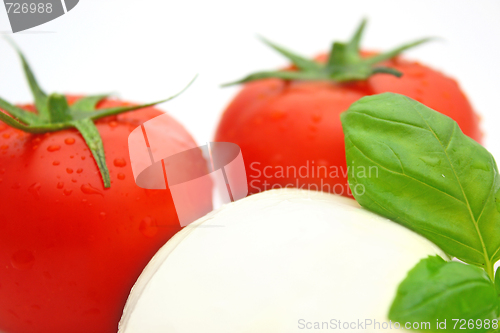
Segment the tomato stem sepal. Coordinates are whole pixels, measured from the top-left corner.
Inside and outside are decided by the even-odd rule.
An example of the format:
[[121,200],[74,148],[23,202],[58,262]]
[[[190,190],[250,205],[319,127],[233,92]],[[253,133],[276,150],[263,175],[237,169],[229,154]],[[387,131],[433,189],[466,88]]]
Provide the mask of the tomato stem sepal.
[[339,83],[365,80],[375,74],[383,73],[401,77],[403,73],[393,68],[382,66],[374,66],[379,63],[393,58],[406,50],[420,45],[434,39],[435,38],[425,38],[414,41],[395,48],[389,51],[368,57],[363,57],[360,52],[360,42],[367,22],[365,18],[359,26],[350,41],[346,43],[336,42],[333,43],[326,63],[322,64],[314,60],[306,58],[276,44],[262,37],[259,38],[267,45],[291,61],[296,68],[292,70],[262,71],[251,74],[240,80],[221,85],[224,87],[268,78],[276,78],[285,80],[322,81],[331,81]]
[[55,93],[48,95],[42,90],[36,79],[34,74],[25,57],[18,47],[12,40],[8,39],[9,43],[15,48],[21,60],[24,72],[34,99],[37,113],[29,112],[10,103],[0,97],[0,120],[9,126],[28,133],[39,134],[73,128],[78,130],[92,153],[101,174],[105,189],[110,187],[110,177],[105,158],[105,153],[101,136],[94,123],[98,119],[144,108],[153,106],[170,100],[180,95],[193,83],[197,76],[192,79],[185,88],[171,97],[151,103],[129,106],[95,109],[99,102],[107,98],[108,94],[91,95],[81,98],[70,106],[64,95]]

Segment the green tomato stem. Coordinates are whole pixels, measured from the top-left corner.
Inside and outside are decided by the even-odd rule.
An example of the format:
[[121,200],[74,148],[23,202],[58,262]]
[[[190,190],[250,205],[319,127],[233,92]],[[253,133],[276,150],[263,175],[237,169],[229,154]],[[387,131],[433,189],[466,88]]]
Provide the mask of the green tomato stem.
[[361,56],[360,51],[360,43],[366,24],[366,20],[363,20],[352,37],[350,41],[346,43],[336,42],[332,44],[331,50],[326,64],[322,64],[310,59],[306,58],[269,41],[267,39],[260,37],[263,42],[292,62],[298,70],[267,71],[260,71],[249,75],[242,79],[222,85],[223,87],[268,78],[276,78],[286,80],[300,80],[331,81],[339,83],[346,82],[364,80],[375,74],[381,73],[388,74],[400,77],[402,73],[392,68],[382,67],[373,67],[379,63],[391,59],[408,49],[412,48],[432,40],[431,38],[426,38],[402,45],[389,51],[367,58]]
[[48,96],[40,87],[26,59],[13,40],[7,39],[17,52],[21,60],[24,72],[35,100],[35,104],[38,114],[32,113],[15,106],[0,97],[0,120],[12,127],[29,133],[38,134],[73,128],[78,130],[92,153],[102,177],[104,188],[110,188],[110,177],[106,162],[102,139],[93,121],[98,119],[152,106],[171,100],[185,91],[194,81],[196,77],[183,89],[173,96],[156,102],[138,105],[102,109],[96,110],[96,106],[99,102],[108,96],[108,94],[93,95],[81,98],[70,107],[65,96],[55,93]]
[[109,171],[106,164],[105,155],[102,139],[95,125],[92,120],[87,118],[76,121],[73,123],[76,129],[80,132],[91,152],[96,162],[102,177],[105,189],[110,187],[110,178]]

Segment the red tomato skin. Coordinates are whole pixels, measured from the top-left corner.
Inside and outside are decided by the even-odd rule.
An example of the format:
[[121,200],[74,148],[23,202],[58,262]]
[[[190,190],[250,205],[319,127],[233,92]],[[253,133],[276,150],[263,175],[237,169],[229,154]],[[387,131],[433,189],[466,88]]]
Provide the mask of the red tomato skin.
[[[145,190],[135,184],[128,153],[128,134],[143,122],[164,113],[152,107],[96,121],[96,125],[102,137],[111,179],[111,187],[105,190],[97,166],[80,134],[75,129],[40,135],[30,135],[11,128],[0,122],[0,254],[0,331],[8,333],[110,333],[115,332],[130,290],[145,266],[160,247],[181,228],[175,210],[170,192],[166,190]],[[123,102],[108,100],[99,104],[101,108],[124,105]],[[199,191],[200,198],[211,201],[211,187]],[[195,145],[191,136],[184,129],[186,142]]]
[[483,135],[480,126],[480,118],[474,110],[472,106],[455,79],[446,76],[417,62],[408,61],[399,57],[383,64],[395,68],[404,73],[403,78],[397,78],[390,75],[374,75],[368,80],[374,95],[388,91],[405,95],[414,99],[441,113],[446,115],[455,120],[464,133],[481,144]]
[[[345,159],[345,148],[340,116],[354,102],[364,96],[387,92],[393,92],[406,95],[456,120],[463,132],[481,143],[482,135],[479,126],[479,118],[456,82],[443,74],[426,66],[399,58],[380,64],[399,69],[404,75],[400,78],[384,74],[374,75],[366,81],[343,84],[316,81],[288,82],[277,79],[267,79],[247,83],[224,111],[215,135],[215,141],[236,143],[240,146],[245,163],[250,194],[273,188],[294,187],[328,192],[352,196],[347,181],[348,168]],[[317,59],[321,62],[327,58],[321,54]]]

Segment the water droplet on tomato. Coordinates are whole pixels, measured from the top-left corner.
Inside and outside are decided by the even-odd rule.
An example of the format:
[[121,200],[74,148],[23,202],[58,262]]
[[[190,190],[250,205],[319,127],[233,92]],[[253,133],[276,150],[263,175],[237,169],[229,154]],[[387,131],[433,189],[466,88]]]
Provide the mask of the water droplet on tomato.
[[419,68],[408,68],[404,73],[404,74],[409,76],[418,78],[421,77],[425,76],[425,73],[423,69]]
[[260,116],[258,116],[254,118],[254,123],[255,125],[259,125],[263,122],[263,118]]
[[83,172],[83,169],[82,168],[78,168],[76,171],[77,174],[78,172],[78,174]]
[[86,194],[98,194],[103,196],[102,192],[96,188],[89,184],[83,184],[81,187],[81,191]]
[[53,161],[52,165],[53,164],[55,166],[61,165],[60,164],[60,162],[58,161]]
[[272,157],[271,162],[274,164],[280,164],[283,160],[283,155],[279,154],[277,154]]
[[126,166],[126,162],[125,159],[121,158],[118,158],[114,160],[114,165],[117,167],[124,167]]
[[318,123],[322,120],[322,118],[321,114],[316,112],[311,115],[311,118],[313,122]]
[[5,133],[1,136],[4,137],[2,138],[9,139],[11,135],[9,134],[11,133]]
[[75,143],[75,139],[73,138],[67,138],[64,140],[65,144],[70,145],[74,144]]
[[109,124],[110,127],[116,127],[118,125],[117,121],[110,121]]
[[52,152],[54,152],[60,150],[61,146],[59,145],[51,145],[47,147],[47,151]]
[[273,120],[277,120],[285,118],[287,114],[284,111],[280,110],[275,110],[271,112],[271,117]]
[[38,199],[40,197],[40,193],[39,193],[41,188],[41,184],[37,182],[33,184],[28,188],[28,190],[34,197]]
[[117,178],[120,180],[124,180],[125,179],[125,175],[122,173],[118,173]]
[[72,178],[71,180],[74,184],[75,182],[76,184],[77,180],[76,178]]
[[58,182],[56,187],[58,188],[56,189],[62,189],[64,186],[64,182]]
[[69,196],[72,192],[72,190],[68,189],[64,189],[63,192],[64,195]]
[[87,158],[85,156],[81,156],[81,159],[84,160]]
[[99,215],[99,217],[101,220],[105,220],[106,218],[106,213],[105,212],[101,212]]
[[73,169],[69,168],[66,169],[66,170],[68,174],[72,174],[73,173]]
[[11,263],[14,268],[21,270],[25,270],[29,269],[34,265],[35,259],[33,252],[28,250],[20,250],[18,251],[12,255],[11,259]]
[[38,149],[39,146],[37,145],[35,145],[31,148],[34,150]]
[[139,229],[142,234],[147,237],[153,237],[157,234],[158,230],[158,228],[156,224],[156,221],[149,217],[146,217],[141,221]]
[[323,159],[319,159],[318,161],[317,159],[317,166],[322,166],[329,167],[330,165],[330,164],[327,160]]

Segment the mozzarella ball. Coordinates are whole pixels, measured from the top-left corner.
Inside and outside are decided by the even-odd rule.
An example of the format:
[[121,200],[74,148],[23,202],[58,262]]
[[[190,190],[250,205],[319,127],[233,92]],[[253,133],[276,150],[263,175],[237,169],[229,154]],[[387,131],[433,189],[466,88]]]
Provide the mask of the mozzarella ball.
[[281,189],[262,192],[224,206],[189,225],[172,238],[155,256],[140,277],[131,293],[120,324],[120,333],[162,333],[166,332],[189,333],[252,333],[303,332],[319,324],[323,330],[341,328],[346,323],[373,321],[372,327],[364,327],[363,332],[381,331],[375,322],[387,321],[387,315],[399,284],[410,270],[422,259],[437,254],[446,258],[445,254],[431,242],[406,228],[362,208],[352,199],[326,193],[293,189]]

